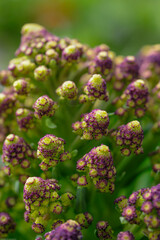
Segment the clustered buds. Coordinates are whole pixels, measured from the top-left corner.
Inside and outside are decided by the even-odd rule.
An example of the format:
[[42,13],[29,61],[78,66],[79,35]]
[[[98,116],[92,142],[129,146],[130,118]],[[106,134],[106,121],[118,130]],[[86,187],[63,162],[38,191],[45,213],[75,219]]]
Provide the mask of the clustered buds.
[[58,240],[62,239],[71,240],[81,240],[82,238],[81,230],[80,226],[76,221],[72,220],[69,220],[62,224],[54,230],[45,234],[45,239],[48,240]]
[[95,139],[97,140],[101,139],[104,134],[106,136],[108,133],[109,118],[107,112],[102,110],[96,109],[95,109],[89,113],[87,113],[83,115],[82,116],[81,122],[78,121],[72,124],[72,127],[75,133],[83,137],[82,138],[82,139],[89,140]]
[[54,115],[56,110],[58,107],[57,103],[55,102],[50,98],[46,95],[39,97],[34,104],[33,107],[35,111],[35,116],[40,119],[44,116],[46,116],[50,117]]
[[15,92],[19,95],[27,95],[29,93],[30,89],[30,85],[28,81],[24,79],[19,79],[15,81],[13,85]]
[[101,240],[108,239],[113,239],[113,231],[111,227],[108,223],[107,221],[99,221],[96,226],[97,233],[97,237]]
[[124,231],[126,232],[120,232],[117,237],[117,240],[134,240],[135,239],[132,233],[128,231]]
[[76,45],[76,44],[74,45],[70,45],[65,48],[64,49],[62,52],[62,60],[68,62],[75,62],[80,59],[83,53],[82,47],[80,45]]
[[143,132],[142,128],[140,124],[137,120],[133,121],[128,123],[128,124],[120,126],[117,131],[116,134],[116,144],[120,146],[121,148],[121,153],[126,156],[129,156],[132,151],[134,151],[134,153],[138,154],[143,152],[142,144],[143,138]]
[[82,228],[88,228],[91,223],[92,223],[93,219],[92,215],[90,213],[86,212],[84,214],[82,213],[77,214],[75,218],[75,220],[79,223]]
[[50,70],[46,67],[42,65],[43,66],[38,66],[34,71],[34,78],[39,81],[47,81],[49,78],[50,74]]
[[41,169],[44,171],[48,170],[51,167],[55,167],[59,162],[60,161],[62,162],[66,160],[71,158],[71,155],[67,152],[65,152],[64,147],[65,141],[61,138],[59,138],[51,134],[48,134],[39,140],[38,144],[37,157],[42,161],[40,165]]
[[[125,202],[125,204],[118,204],[120,210],[123,218],[128,222],[131,224],[136,224],[141,224],[142,227],[143,229],[141,230],[148,230],[146,231],[145,231],[149,239],[159,239],[160,235],[160,229],[159,231],[160,221],[159,211],[160,203],[160,184],[159,184],[155,186],[154,186],[149,189],[150,188],[143,188],[131,194],[129,198]],[[116,202],[116,203],[121,201],[120,198],[114,202]],[[122,201],[124,201],[124,198],[122,198]],[[143,226],[141,223],[145,223],[144,224]],[[130,238],[133,239],[135,238]]]
[[[43,180],[42,178],[38,177],[31,177],[27,179],[27,180],[24,187],[24,196],[23,194],[25,205],[26,211],[24,217],[25,217],[25,221],[30,221],[34,224],[32,224],[32,228],[35,232],[40,233],[44,232],[46,226],[50,223],[55,225],[54,220],[56,218],[62,213],[63,207],[67,207],[70,203],[67,202],[70,197],[70,201],[71,200],[73,199],[73,195],[69,193],[66,193],[64,198],[64,193],[61,197],[57,192],[59,189],[60,191],[60,187],[55,179],[51,179]],[[66,201],[63,201],[65,197]]]
[[19,108],[18,110],[17,108],[16,115],[17,123],[20,129],[26,131],[29,129],[30,129],[34,128],[35,124],[35,122],[34,113],[28,109],[23,108]]
[[29,158],[34,158],[34,151],[32,151],[30,147],[24,140],[24,139],[16,135],[12,134],[11,134],[6,137],[6,138],[3,145],[3,152],[2,159],[5,164],[12,168],[18,165],[19,167],[23,168],[27,168],[31,165],[30,164]]
[[143,80],[139,79],[140,80],[137,80],[128,85],[128,86],[124,93],[123,97],[127,99],[127,106],[135,109],[135,115],[138,117],[142,117],[144,114],[145,108],[146,110],[146,105],[148,101],[149,91],[148,93],[148,88]]
[[[23,199],[24,197],[25,207],[26,211],[24,217],[26,222],[30,221],[33,222],[32,227],[33,230],[38,233],[44,232],[47,222],[50,218],[50,213],[59,214],[62,212],[62,205],[58,198],[60,198],[57,192],[60,188],[56,180],[52,179],[48,180],[43,180],[42,178],[38,177],[31,177],[27,179],[27,180],[24,187],[24,192]],[[47,204],[47,209],[46,207]]]
[[80,94],[79,100],[81,103],[89,101],[95,101],[96,99],[105,100],[103,101],[108,101],[108,94],[107,90],[106,81],[102,78],[100,74],[94,74],[89,80],[84,88],[84,93],[87,95],[82,94],[81,96]]
[[78,90],[75,83],[71,81],[65,81],[56,91],[56,92],[62,99],[66,99],[73,100],[77,98]]
[[111,153],[108,147],[108,146],[102,144],[101,146],[93,148],[90,152],[84,155],[77,163],[77,170],[87,172],[87,173],[92,180],[96,188],[100,190],[102,192],[111,192],[111,194],[114,190],[114,182],[115,178],[116,170],[113,164],[113,161]]
[[112,57],[109,51],[105,51],[101,50],[103,51],[99,51],[91,63],[89,67],[89,71],[92,73],[100,73],[104,75],[105,76],[106,76],[112,71],[113,65]]
[[115,69],[115,77],[114,86],[115,90],[122,90],[125,86],[126,82],[130,82],[133,81],[138,78],[139,74],[139,66],[137,62],[137,61],[134,56],[128,56],[123,59],[117,59],[117,63]]
[[0,212],[0,237],[3,238],[7,237],[8,233],[9,233],[13,231],[14,231],[16,225],[15,223],[8,213],[4,212]]
[[5,117],[13,112],[14,107],[15,109],[16,99],[14,93],[11,93],[4,92],[0,93],[0,116]]
[[14,77],[13,77],[11,72],[8,70],[3,70],[1,71],[0,72],[0,84],[4,86],[8,86],[12,84],[14,80]]

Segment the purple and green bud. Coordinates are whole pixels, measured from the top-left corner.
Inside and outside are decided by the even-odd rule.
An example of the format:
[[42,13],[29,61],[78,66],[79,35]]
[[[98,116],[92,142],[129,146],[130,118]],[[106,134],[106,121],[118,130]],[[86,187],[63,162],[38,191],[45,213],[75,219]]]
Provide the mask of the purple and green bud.
[[[131,224],[137,224],[142,228],[138,231],[144,232],[149,239],[157,239],[159,238],[154,238],[154,236],[158,236],[160,234],[159,230],[160,222],[160,216],[159,212],[160,204],[160,184],[157,185],[150,188],[142,189],[139,190],[134,193],[132,193],[127,201],[127,207],[126,204],[121,208],[120,206],[121,213],[124,219]],[[115,202],[119,201],[117,200],[117,198]]]
[[64,223],[59,226],[54,230],[45,234],[45,240],[59,240],[63,239],[70,240],[80,240],[82,239],[82,235],[80,226],[76,221],[72,220],[68,220],[68,221]]
[[0,93],[0,116],[5,117],[13,112],[14,109],[16,104],[16,99],[14,94],[12,93],[11,93],[4,92]]
[[124,231],[126,232],[120,232],[117,237],[117,240],[134,240],[135,239],[132,233],[128,231]]
[[106,81],[102,78],[100,74],[94,74],[89,80],[84,88],[84,93],[87,95],[80,95],[79,102],[80,100],[80,104],[81,103],[89,101],[95,101],[97,99],[101,100],[108,101],[108,94],[107,90]]
[[90,140],[94,139],[98,140],[107,135],[108,133],[109,118],[107,112],[99,109],[95,109],[89,113],[87,113],[83,115],[82,116],[81,122],[76,122],[72,124],[72,127],[75,133],[82,136],[81,137],[81,138],[86,140]]
[[133,121],[128,123],[128,124],[120,126],[117,131],[116,136],[116,144],[120,146],[121,150],[121,153],[126,156],[128,156],[133,152],[137,154],[139,154],[143,152],[142,144],[143,138],[143,132],[142,128],[140,124],[137,120]]
[[90,152],[84,155],[77,163],[77,170],[86,172],[88,176],[92,179],[93,183],[97,189],[98,189],[102,192],[111,192],[111,194],[114,190],[114,184],[116,172],[116,170],[113,164],[113,159],[110,151],[108,146],[102,144],[101,146],[93,148]]
[[9,70],[3,70],[1,71],[0,72],[0,84],[4,86],[8,86],[12,85],[13,81],[14,83],[14,78],[12,74]]
[[62,52],[62,61],[69,63],[75,62],[79,62],[78,61],[81,57],[83,53],[83,51],[81,45],[77,44],[75,45],[70,45],[64,48],[64,50]]
[[80,213],[76,215],[75,220],[79,223],[82,228],[88,228],[91,223],[92,223],[93,219],[92,215],[90,213],[86,212],[84,213]]
[[46,95],[43,96],[39,97],[34,104],[33,107],[35,111],[35,116],[40,119],[44,116],[52,117],[55,113],[56,109],[57,111],[58,106],[59,105]]
[[98,52],[94,59],[91,63],[89,67],[89,70],[91,74],[96,73],[97,73],[101,74],[105,76],[109,75],[109,73],[111,73],[113,65],[113,62],[111,57],[108,51],[102,51]]
[[0,212],[0,237],[2,238],[6,238],[11,231],[12,233],[15,229],[16,224],[15,223],[13,219],[12,219],[8,213],[4,212]]
[[62,99],[66,99],[73,100],[77,98],[78,92],[78,88],[77,88],[75,83],[71,81],[65,81],[56,91],[56,92],[61,98]]
[[20,80],[16,80],[13,85],[13,87],[15,91],[18,95],[27,95],[30,91],[31,88],[30,87],[29,81],[28,83],[27,81],[23,79],[18,79]]
[[138,78],[139,74],[139,66],[135,57],[133,56],[128,56],[123,59],[116,59],[118,60],[115,69],[114,76],[115,74],[115,79],[114,86],[115,90],[121,90],[125,87],[126,83],[133,81]]
[[71,154],[67,152],[65,152],[64,147],[65,141],[61,138],[59,138],[51,134],[48,134],[39,140],[38,144],[37,157],[42,161],[40,165],[40,167],[43,171],[47,171],[50,167],[55,167],[60,161],[64,161],[64,155],[66,155],[65,157],[66,161],[67,159],[70,160],[71,158]]
[[16,117],[17,123],[20,129],[20,130],[24,131],[28,131],[26,130],[30,129],[34,128],[35,124],[35,120],[34,113],[28,109],[24,108],[20,108],[18,109],[17,109],[16,113]]
[[46,67],[47,66],[42,65],[40,66],[38,66],[34,71],[34,78],[38,81],[47,81],[49,78],[51,74],[51,70]]
[[108,223],[107,221],[99,221],[96,226],[97,233],[96,231],[97,236],[100,240],[109,239],[113,239],[113,231],[111,227]]

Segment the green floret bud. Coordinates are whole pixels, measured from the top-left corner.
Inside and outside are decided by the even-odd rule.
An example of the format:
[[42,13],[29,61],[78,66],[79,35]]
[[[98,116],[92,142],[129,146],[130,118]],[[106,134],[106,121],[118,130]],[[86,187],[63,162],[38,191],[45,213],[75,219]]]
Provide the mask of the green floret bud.
[[70,205],[71,204],[71,200],[75,199],[74,198],[74,196],[70,193],[65,193],[61,195],[61,201],[63,206],[65,206],[65,207]]
[[21,33],[22,35],[26,35],[31,32],[39,32],[41,30],[46,29],[44,27],[38,24],[32,23],[27,24],[23,25],[22,30],[21,28]]
[[50,73],[50,69],[49,69],[43,65],[42,65],[38,67],[34,70],[34,78],[39,81],[47,81],[49,79],[51,71]]
[[29,93],[30,89],[30,84],[26,81],[23,79],[18,79],[20,80],[16,80],[13,85],[14,89],[15,90],[17,94],[23,95],[27,95]]
[[127,125],[129,130],[130,130],[136,133],[141,133],[142,132],[142,128],[139,122],[140,121],[134,120],[136,121],[129,122]]
[[66,99],[73,100],[77,98],[78,90],[74,82],[70,81],[65,81],[56,91],[56,92],[62,99]]

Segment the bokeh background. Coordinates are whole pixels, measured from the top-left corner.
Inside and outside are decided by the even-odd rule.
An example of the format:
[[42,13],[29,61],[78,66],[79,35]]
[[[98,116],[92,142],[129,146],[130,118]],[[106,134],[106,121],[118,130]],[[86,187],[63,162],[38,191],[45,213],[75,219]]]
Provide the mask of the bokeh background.
[[23,24],[30,22],[35,22],[43,25],[52,32],[60,36],[66,36],[79,39],[82,42],[94,46],[101,43],[106,43],[118,54],[129,55],[136,54],[143,45],[150,44],[159,43],[160,35],[160,13],[159,15],[160,4],[160,0],[80,0],[0,0],[0,69],[6,68],[9,60],[13,57],[15,50],[18,46],[20,41],[20,31]]

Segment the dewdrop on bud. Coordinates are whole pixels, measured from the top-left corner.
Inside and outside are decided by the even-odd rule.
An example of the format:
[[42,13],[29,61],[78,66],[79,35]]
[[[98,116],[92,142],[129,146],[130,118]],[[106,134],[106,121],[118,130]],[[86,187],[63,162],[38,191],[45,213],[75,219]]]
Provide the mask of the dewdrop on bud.
[[18,79],[20,80],[16,80],[13,85],[15,92],[19,95],[27,95],[29,93],[30,89],[30,84],[28,82],[23,79]]
[[66,99],[73,100],[77,98],[78,90],[75,83],[71,81],[65,81],[56,91],[56,92],[62,99]]
[[55,136],[51,134],[48,134],[39,140],[38,144],[37,157],[42,161],[40,165],[41,169],[44,171],[48,170],[51,167],[55,167],[59,162],[64,154],[67,154],[68,159],[72,158],[71,157],[71,155],[69,153],[65,152],[64,147],[65,141],[62,139]]
[[82,136],[82,139],[89,140],[94,139],[98,140],[102,138],[102,136],[107,135],[108,133],[109,118],[107,112],[102,110],[96,109],[95,109],[89,113],[84,114],[82,117],[81,122],[78,121],[72,124],[72,127],[75,133]]
[[39,81],[47,81],[49,79],[50,75],[50,69],[49,69],[46,67],[42,65],[38,67],[34,70],[34,78]]
[[33,107],[35,111],[35,116],[40,119],[44,116],[46,116],[50,117],[54,115],[56,110],[58,107],[57,103],[55,102],[50,98],[46,95],[39,97],[34,104]]

